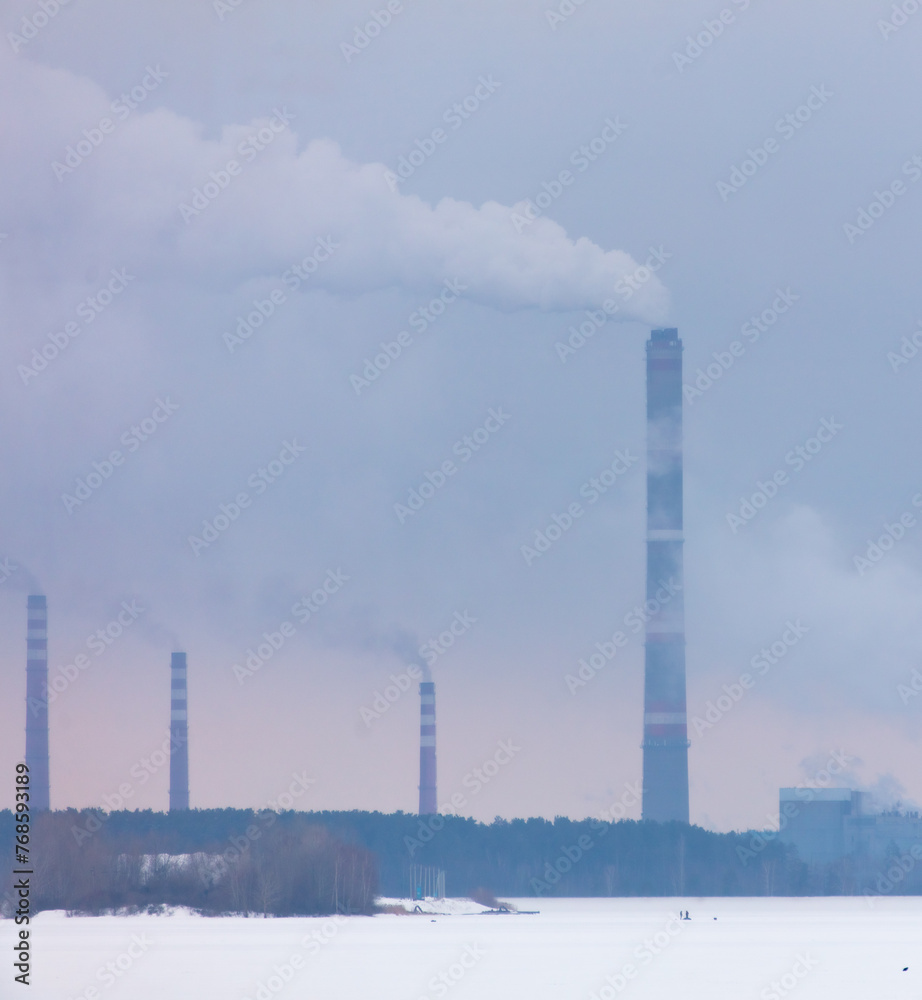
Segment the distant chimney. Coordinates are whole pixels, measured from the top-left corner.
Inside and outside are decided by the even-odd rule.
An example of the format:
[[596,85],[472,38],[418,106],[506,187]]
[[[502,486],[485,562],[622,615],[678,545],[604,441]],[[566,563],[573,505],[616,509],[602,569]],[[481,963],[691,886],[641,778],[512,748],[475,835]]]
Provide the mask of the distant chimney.
[[25,762],[29,770],[30,784],[30,808],[32,812],[50,810],[50,804],[47,645],[47,608],[46,597],[41,594],[27,597],[27,680],[26,697],[27,705]]
[[676,328],[654,329],[647,344],[647,545],[646,599],[652,608],[646,620],[642,820],[689,822],[688,757],[683,579],[683,498],[682,359],[683,345]]
[[421,714],[420,719],[420,760],[419,815],[433,815],[437,813],[436,766],[435,685],[432,681],[425,681],[420,683]]
[[172,653],[171,665],[170,766],[169,811],[189,810],[188,735],[187,696],[187,674],[186,653]]

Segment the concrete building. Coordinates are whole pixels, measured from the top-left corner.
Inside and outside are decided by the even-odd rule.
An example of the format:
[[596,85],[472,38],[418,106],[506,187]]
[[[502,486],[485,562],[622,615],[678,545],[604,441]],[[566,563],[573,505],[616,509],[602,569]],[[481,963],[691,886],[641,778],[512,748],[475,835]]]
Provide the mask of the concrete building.
[[879,861],[894,853],[902,855],[922,846],[922,817],[917,813],[873,813],[868,810],[868,798],[866,793],[849,789],[781,788],[779,798],[780,829],[779,840],[795,847],[801,860],[813,864],[825,864],[847,857],[870,861]]
[[801,860],[810,863],[828,863],[846,855],[846,819],[861,814],[861,793],[854,793],[848,789],[781,788],[779,793],[780,841],[795,845]]

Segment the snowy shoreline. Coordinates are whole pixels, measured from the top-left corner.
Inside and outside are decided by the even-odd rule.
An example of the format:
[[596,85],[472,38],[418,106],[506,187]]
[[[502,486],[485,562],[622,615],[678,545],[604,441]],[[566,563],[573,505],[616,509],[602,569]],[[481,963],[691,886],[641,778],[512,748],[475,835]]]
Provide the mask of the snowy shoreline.
[[[816,998],[909,1000],[922,993],[922,964],[917,957],[922,928],[922,902],[914,897],[882,898],[871,903],[861,897],[749,898],[510,899],[518,909],[540,911],[524,919],[496,919],[495,911],[469,900],[380,900],[384,905],[427,905],[421,919],[406,919],[401,915],[207,919],[183,909],[160,915],[69,917],[61,911],[41,912],[32,924],[34,946],[32,1000],[159,1000],[169,994],[201,1000],[271,1000],[292,984],[284,996],[326,996],[344,1000],[404,1000],[440,996],[478,1000],[593,998],[607,1000],[625,990],[646,998],[698,1000],[735,996],[773,1000],[796,986],[798,1000]],[[9,948],[16,929],[12,921],[0,922],[0,948]],[[688,922],[677,919],[684,909],[691,913]]]

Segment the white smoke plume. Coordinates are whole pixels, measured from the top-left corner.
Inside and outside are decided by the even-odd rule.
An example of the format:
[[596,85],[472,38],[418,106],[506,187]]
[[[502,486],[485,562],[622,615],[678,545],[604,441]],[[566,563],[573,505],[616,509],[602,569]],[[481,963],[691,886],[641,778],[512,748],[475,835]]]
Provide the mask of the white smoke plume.
[[[540,217],[520,233],[512,221],[513,209],[489,200],[479,208],[446,196],[435,205],[391,189],[382,163],[358,164],[345,157],[336,142],[306,135],[308,126],[286,108],[267,108],[265,119],[225,126],[219,138],[205,138],[195,122],[165,109],[145,111],[143,103],[123,120],[113,111],[113,98],[92,81],[0,54],[0,87],[18,99],[0,115],[0,166],[6,182],[0,191],[0,217],[9,233],[20,242],[20,268],[29,268],[29,247],[43,247],[43,232],[56,232],[56,255],[30,254],[36,274],[79,281],[88,268],[128,264],[142,277],[181,277],[219,289],[229,289],[253,276],[278,276],[313,253],[318,239],[329,241],[302,286],[351,295],[393,286],[420,291],[437,287],[446,279],[464,286],[464,296],[482,304],[508,310],[535,306],[543,311],[598,307],[606,298],[619,302],[618,319],[660,322],[666,315],[667,293],[653,274],[628,296],[615,294],[620,279],[638,274],[638,265],[625,251],[605,250],[584,237],[572,239],[558,223]],[[144,76],[145,86],[159,87],[158,66]],[[102,134],[100,123],[108,119],[114,130]]]

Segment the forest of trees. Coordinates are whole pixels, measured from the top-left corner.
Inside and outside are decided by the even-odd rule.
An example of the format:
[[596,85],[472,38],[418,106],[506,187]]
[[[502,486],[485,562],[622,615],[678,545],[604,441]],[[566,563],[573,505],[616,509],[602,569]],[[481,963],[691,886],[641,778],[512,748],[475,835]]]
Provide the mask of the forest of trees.
[[678,823],[554,819],[495,819],[491,825],[456,816],[420,817],[413,815],[357,812],[314,812],[313,817],[336,836],[367,847],[378,857],[382,894],[406,897],[410,892],[409,866],[416,863],[445,869],[448,895],[467,895],[482,886],[500,896],[732,896],[862,894],[868,872],[858,872],[846,863],[821,867],[802,864],[790,848],[778,842],[772,833],[716,833]]
[[[420,817],[407,813],[331,812],[259,812],[227,809],[163,813],[131,811],[64,810],[36,816],[33,831],[33,907],[95,913],[117,909],[185,905],[210,913],[260,913],[278,915],[374,912],[376,895],[410,897],[410,866],[423,865],[445,870],[447,895],[464,897],[478,891],[513,897],[576,896],[733,896],[922,893],[922,869],[895,859],[861,868],[853,858],[823,866],[808,866],[769,833],[715,833],[678,823],[574,821],[567,819],[494,820],[490,825],[457,816]],[[0,905],[9,913],[14,815],[4,810],[0,814]]]
[[[376,861],[367,849],[340,841],[304,814],[255,813],[242,810],[196,810],[183,813],[115,812],[64,810],[32,817],[32,904],[34,911],[56,909],[97,914],[118,909],[148,909],[164,906],[189,906],[207,913],[256,913],[276,916],[372,912],[378,890]],[[12,843],[11,813],[0,813],[0,835],[5,846]],[[10,883],[7,878],[0,899],[8,904]],[[13,868],[11,855],[5,858],[5,872]]]

